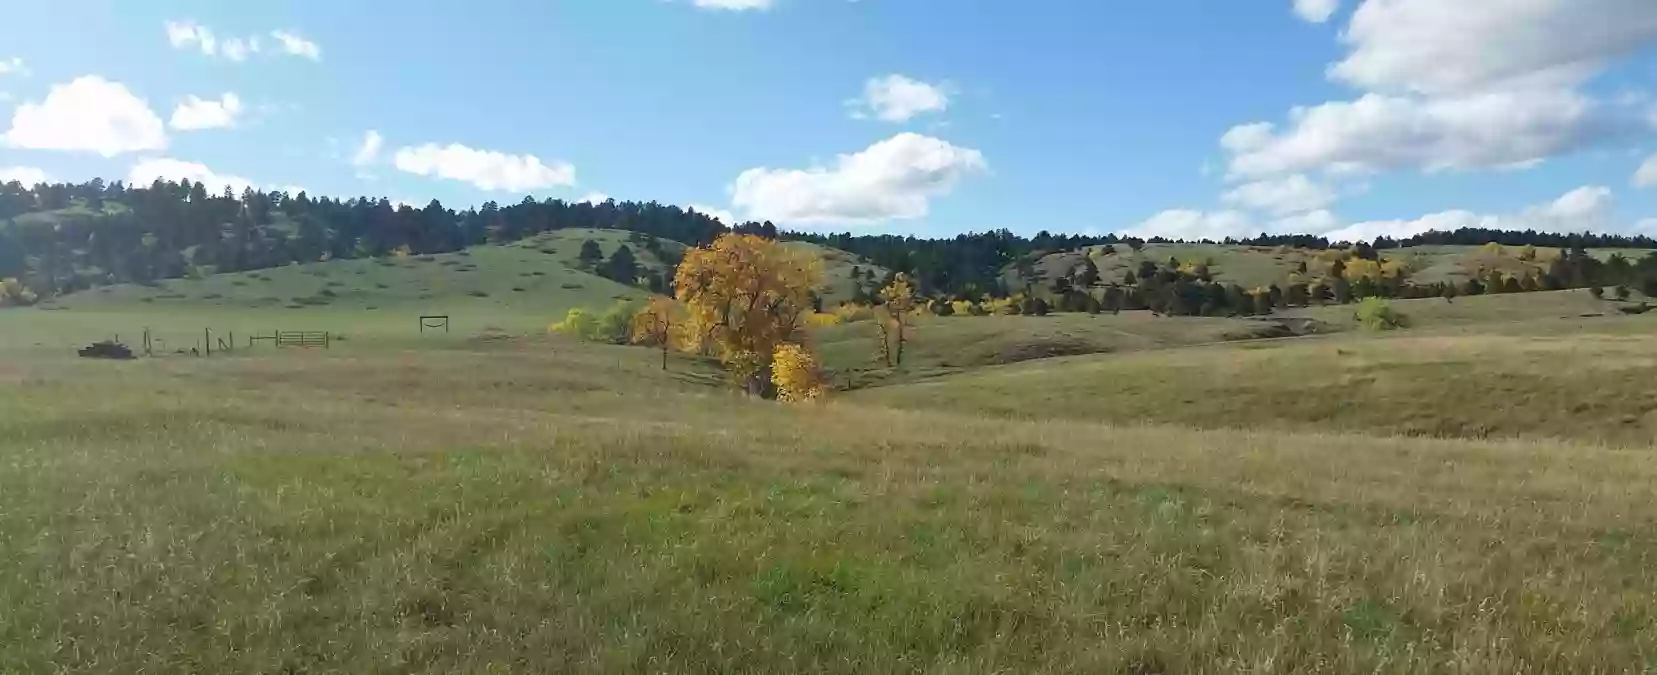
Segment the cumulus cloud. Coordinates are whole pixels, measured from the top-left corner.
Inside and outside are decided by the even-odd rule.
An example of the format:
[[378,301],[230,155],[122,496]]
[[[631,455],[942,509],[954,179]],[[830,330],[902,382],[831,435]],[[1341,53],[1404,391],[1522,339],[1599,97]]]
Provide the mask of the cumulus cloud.
[[359,167],[369,166],[376,162],[383,145],[383,137],[375,130],[368,130],[360,143],[351,160],[352,164]]
[[734,226],[742,223],[730,211],[702,204],[693,204],[689,207],[698,213],[706,215],[728,226]]
[[1573,190],[1552,201],[1528,207],[1511,214],[1481,214],[1466,210],[1447,210],[1410,219],[1381,220],[1347,223],[1324,208],[1260,223],[1241,211],[1206,212],[1192,209],[1168,210],[1123,230],[1122,234],[1146,238],[1159,236],[1174,239],[1219,241],[1228,237],[1245,238],[1264,232],[1274,234],[1308,234],[1324,236],[1332,241],[1371,241],[1378,237],[1405,238],[1430,231],[1448,231],[1466,227],[1557,232],[1629,230],[1613,221],[1613,192],[1602,186],[1585,186]]
[[253,182],[240,176],[216,173],[203,164],[164,157],[142,160],[132,167],[127,178],[128,183],[135,186],[148,186],[157,179],[177,182],[184,179],[205,184],[210,194],[216,194],[228,186],[238,194],[254,184]]
[[693,5],[700,9],[730,11],[767,10],[775,5],[775,0],[693,0]]
[[863,118],[871,115],[877,119],[889,122],[905,122],[921,114],[945,111],[951,102],[947,86],[930,84],[909,78],[898,73],[866,80],[863,97],[848,102],[854,117]]
[[16,75],[26,77],[31,74],[24,61],[19,57],[14,57],[7,59],[0,59],[0,76],[11,75]]
[[208,28],[188,19],[182,20],[169,20],[164,22],[164,28],[169,42],[172,47],[180,49],[198,48],[204,55],[213,56],[217,54],[218,41],[212,31]]
[[1329,239],[1339,241],[1371,240],[1380,236],[1403,238],[1430,231],[1447,231],[1467,227],[1516,230],[1532,229],[1551,232],[1594,231],[1614,231],[1619,229],[1612,220],[1613,198],[1611,189],[1601,186],[1585,186],[1573,190],[1551,202],[1532,206],[1514,214],[1500,215],[1480,214],[1464,210],[1453,210],[1431,214],[1412,220],[1392,220],[1359,222],[1325,233]]
[[514,155],[493,151],[475,149],[456,143],[440,146],[432,142],[423,145],[399,148],[394,155],[393,164],[400,170],[418,175],[441,178],[469,183],[482,190],[523,191],[558,186],[572,185],[575,181],[575,168],[568,163],[556,162],[549,166],[533,155]]
[[1231,205],[1281,216],[1304,213],[1325,208],[1335,201],[1336,193],[1331,188],[1317,183],[1302,174],[1294,174],[1283,178],[1262,180],[1241,185],[1223,195],[1221,200]]
[[1367,0],[1358,7],[1342,37],[1351,53],[1330,68],[1331,77],[1374,91],[1411,91],[1430,94],[1452,93],[1515,81],[1573,83],[1594,74],[1613,59],[1633,53],[1657,37],[1657,3],[1640,0]]
[[1646,188],[1657,186],[1657,155],[1652,155],[1645,160],[1637,169],[1632,179],[1632,183],[1637,187]]
[[9,131],[0,139],[7,145],[18,148],[94,152],[109,158],[127,152],[162,149],[168,143],[162,121],[143,99],[138,98],[122,85],[94,75],[86,75],[67,83],[53,86],[43,101],[24,103],[14,113]]
[[1293,10],[1295,14],[1305,21],[1313,23],[1326,23],[1338,8],[1340,0],[1293,0]]
[[1617,59],[1657,41],[1657,2],[1637,0],[1363,0],[1340,36],[1348,54],[1328,68],[1329,77],[1364,90],[1359,98],[1291,109],[1286,125],[1258,122],[1236,126],[1221,139],[1221,146],[1231,154],[1231,177],[1244,179],[1311,171],[1464,170],[1532,168],[1549,158],[1642,131],[1647,122],[1635,106],[1594,98],[1583,86]]
[[243,111],[243,106],[239,98],[233,93],[225,93],[219,100],[203,99],[192,95],[176,106],[168,123],[172,128],[180,130],[196,130],[235,127],[238,117]]
[[298,35],[290,32],[279,30],[274,30],[269,34],[278,41],[281,51],[289,55],[297,56],[314,61],[320,61],[321,50],[317,44]]
[[244,61],[250,53],[256,53],[260,51],[260,44],[258,39],[254,37],[245,39],[239,38],[229,38],[224,41],[222,52],[226,59],[238,62]]
[[741,173],[731,186],[732,204],[751,219],[807,224],[871,224],[892,219],[910,219],[925,216],[932,198],[948,194],[963,177],[987,170],[987,163],[980,151],[956,146],[942,140],[913,133],[901,133],[857,153],[839,156],[832,166],[797,169],[754,168]]
[[44,170],[35,167],[19,166],[0,167],[0,185],[15,181],[27,186],[31,186],[48,181],[48,176]]
[[1575,90],[1543,89],[1493,90],[1455,97],[1428,99],[1369,94],[1351,102],[1333,102],[1290,111],[1290,126],[1281,130],[1268,122],[1236,126],[1222,137],[1221,146],[1232,153],[1230,168],[1233,177],[1256,177],[1317,170],[1342,172],[1417,169],[1430,171],[1508,168],[1537,161],[1614,136],[1636,132],[1640,123],[1634,115],[1623,118],[1602,114],[1603,107]]
[[602,204],[612,198],[608,195],[600,192],[590,192],[573,203],[596,205]]
[[1159,213],[1140,223],[1123,230],[1124,235],[1144,238],[1161,237],[1194,241],[1206,239],[1221,240],[1227,237],[1243,236],[1252,231],[1258,233],[1258,228],[1247,214],[1237,211],[1206,212],[1188,209],[1173,209]]

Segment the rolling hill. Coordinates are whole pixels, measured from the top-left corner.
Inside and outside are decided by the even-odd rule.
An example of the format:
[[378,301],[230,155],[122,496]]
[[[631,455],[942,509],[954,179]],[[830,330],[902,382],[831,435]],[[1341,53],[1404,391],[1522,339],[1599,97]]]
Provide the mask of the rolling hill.
[[[1120,283],[1128,272],[1136,270],[1144,260],[1163,265],[1172,258],[1183,263],[1206,264],[1213,278],[1223,283],[1236,283],[1246,288],[1287,283],[1291,274],[1297,272],[1303,263],[1312,274],[1325,272],[1340,252],[1283,247],[1241,246],[1213,244],[1149,244],[1137,251],[1125,244],[1105,245],[1037,255],[1032,265],[1041,281],[1065,276],[1088,258],[1098,267],[1102,283]],[[1546,269],[1547,261],[1558,254],[1558,249],[1538,248],[1536,260],[1520,260],[1518,247],[1440,246],[1423,246],[1378,250],[1380,260],[1403,263],[1410,279],[1418,282],[1463,281],[1485,270],[1521,275]],[[1602,260],[1619,254],[1632,260],[1654,252],[1647,249],[1589,249],[1590,254]],[[1011,289],[1022,289],[1026,283],[1013,264],[1003,269],[1003,281]]]

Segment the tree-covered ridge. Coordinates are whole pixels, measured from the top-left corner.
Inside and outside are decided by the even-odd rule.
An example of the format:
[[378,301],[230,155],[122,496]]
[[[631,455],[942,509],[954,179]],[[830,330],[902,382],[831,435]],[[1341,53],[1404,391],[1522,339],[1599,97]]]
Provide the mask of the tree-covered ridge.
[[0,278],[15,278],[42,295],[50,296],[104,284],[149,281],[192,274],[254,270],[300,262],[380,256],[395,253],[445,253],[476,244],[510,242],[547,231],[571,228],[620,229],[693,244],[707,243],[727,229],[717,220],[691,210],[650,202],[579,203],[528,198],[508,207],[492,202],[463,210],[450,209],[434,199],[421,209],[368,197],[341,199],[280,192],[212,192],[202,183],[157,181],[144,188],[95,180],[82,184],[0,185]]
[[[79,184],[0,185],[0,279],[12,279],[38,297],[50,297],[98,285],[267,268],[298,262],[381,256],[396,253],[444,253],[479,244],[512,242],[544,232],[574,228],[627,230],[697,247],[732,229],[704,213],[654,202],[606,202],[597,204],[527,197],[506,207],[491,201],[474,208],[456,210],[433,200],[421,208],[369,196],[343,199],[298,193],[217,190],[201,183],[157,181],[143,187],[97,179]],[[907,273],[919,294],[930,297],[1004,296],[1029,289],[1007,287],[1005,271],[1041,254],[1119,244],[1135,247],[1176,241],[1113,235],[1085,236],[1042,233],[1027,238],[1005,229],[933,239],[891,235],[820,234],[781,232],[772,223],[747,223],[733,228],[739,233],[815,243],[848,251],[891,273]],[[1657,241],[1648,237],[1465,229],[1362,243],[1364,248],[1383,250],[1416,245],[1496,243],[1577,251],[1589,248],[1655,249]],[[1313,235],[1263,235],[1252,239],[1205,243],[1327,250],[1346,245]],[[638,271],[630,251],[618,261],[589,261],[589,269],[614,278],[626,278]],[[1643,286],[1644,278],[1616,275],[1590,281]],[[889,280],[865,280],[870,295]],[[672,275],[649,285],[665,289]]]

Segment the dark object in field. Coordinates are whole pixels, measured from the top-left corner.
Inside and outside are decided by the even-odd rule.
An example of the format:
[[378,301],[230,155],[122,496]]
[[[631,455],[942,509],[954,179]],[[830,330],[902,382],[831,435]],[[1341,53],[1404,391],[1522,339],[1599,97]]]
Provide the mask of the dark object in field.
[[108,340],[94,343],[77,351],[81,358],[95,358],[125,360],[135,359],[135,356],[130,348],[118,342]]
[[1640,305],[1634,306],[1628,306],[1620,307],[1619,309],[1622,313],[1632,315],[1638,315],[1646,313],[1654,309],[1657,309],[1642,302]]

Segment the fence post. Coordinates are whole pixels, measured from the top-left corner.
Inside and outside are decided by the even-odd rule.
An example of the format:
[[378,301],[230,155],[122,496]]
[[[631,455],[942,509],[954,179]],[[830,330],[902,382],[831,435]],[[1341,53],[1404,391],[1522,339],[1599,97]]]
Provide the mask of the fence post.
[[207,356],[211,356],[212,352],[211,335],[209,328],[204,328],[204,354]]
[[331,341],[331,333],[327,332],[324,332],[324,348],[329,350]]

